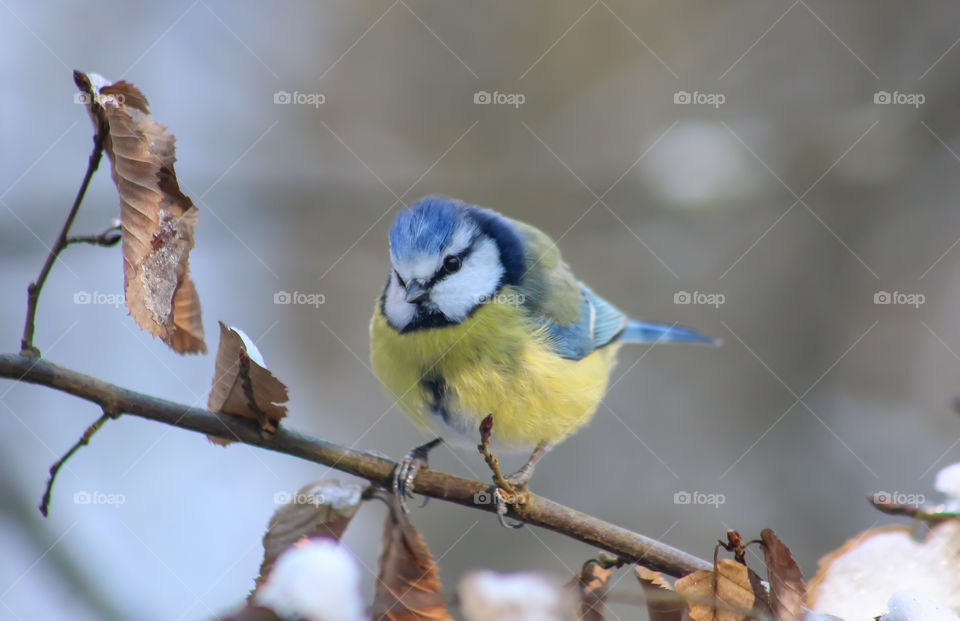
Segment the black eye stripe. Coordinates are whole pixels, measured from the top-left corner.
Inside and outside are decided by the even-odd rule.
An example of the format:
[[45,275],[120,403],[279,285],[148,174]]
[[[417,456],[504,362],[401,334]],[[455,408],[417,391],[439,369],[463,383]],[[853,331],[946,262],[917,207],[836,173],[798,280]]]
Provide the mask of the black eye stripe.
[[[451,274],[451,272],[447,272],[442,264],[441,266],[427,284],[427,288],[431,287]],[[459,259],[461,267],[469,256],[473,253],[474,247],[472,242],[465,250],[458,254],[449,256]]]
[[395,269],[394,273],[401,287],[406,288],[406,283]]

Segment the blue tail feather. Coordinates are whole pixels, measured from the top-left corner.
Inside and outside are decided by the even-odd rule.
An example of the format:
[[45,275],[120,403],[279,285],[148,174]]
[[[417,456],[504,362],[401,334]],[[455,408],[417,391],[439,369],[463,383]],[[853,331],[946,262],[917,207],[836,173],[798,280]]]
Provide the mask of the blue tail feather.
[[681,326],[648,322],[639,320],[630,320],[625,328],[618,337],[618,341],[628,343],[696,343],[717,346],[723,344],[721,339],[702,334],[692,329]]

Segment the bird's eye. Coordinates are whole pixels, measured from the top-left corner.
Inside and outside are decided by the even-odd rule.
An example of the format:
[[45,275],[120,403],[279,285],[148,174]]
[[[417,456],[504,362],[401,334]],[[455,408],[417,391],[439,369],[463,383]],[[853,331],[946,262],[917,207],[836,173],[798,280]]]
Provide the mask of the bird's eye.
[[462,264],[460,256],[450,255],[445,258],[443,264],[443,269],[447,274],[451,274],[456,272],[460,270]]

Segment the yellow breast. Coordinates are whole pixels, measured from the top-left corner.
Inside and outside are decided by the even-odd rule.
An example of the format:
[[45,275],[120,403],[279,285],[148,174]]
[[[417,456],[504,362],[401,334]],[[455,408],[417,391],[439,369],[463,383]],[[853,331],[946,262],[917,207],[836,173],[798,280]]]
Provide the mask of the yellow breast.
[[455,420],[447,422],[473,434],[486,414],[494,414],[494,439],[505,448],[525,448],[543,442],[555,444],[588,423],[606,390],[619,345],[613,344],[596,351],[579,361],[560,358],[549,348],[544,330],[536,327],[519,308],[500,299],[513,299],[506,294],[486,303],[460,324],[400,334],[389,325],[378,304],[371,325],[371,359],[374,371],[405,412],[422,426],[437,428],[440,417],[431,411],[432,395],[423,382],[442,380],[446,388],[446,402]]

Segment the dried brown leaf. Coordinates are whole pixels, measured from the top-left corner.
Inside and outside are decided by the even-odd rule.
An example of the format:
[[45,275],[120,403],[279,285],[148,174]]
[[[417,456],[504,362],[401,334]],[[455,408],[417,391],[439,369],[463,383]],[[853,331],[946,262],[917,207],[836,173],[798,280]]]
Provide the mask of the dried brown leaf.
[[344,483],[335,479],[327,479],[305,485],[293,496],[280,491],[275,497],[276,502],[287,502],[275,511],[269,522],[268,529],[263,538],[264,555],[257,581],[258,586],[266,579],[276,559],[288,548],[301,540],[322,537],[338,540],[359,508],[366,486],[353,483]]
[[782,621],[798,621],[802,618],[806,595],[806,589],[801,570],[792,557],[790,550],[776,535],[772,529],[767,528],[760,531],[768,574],[768,580],[770,587],[770,599],[773,612],[776,618]]
[[375,621],[453,620],[444,603],[438,569],[424,540],[394,500],[385,521],[381,553],[379,561],[378,578],[372,610],[372,616]]
[[695,621],[741,621],[748,619],[756,601],[753,582],[748,567],[729,559],[720,559],[714,570],[702,570],[686,575],[675,582],[675,590],[689,602],[689,617]]
[[650,621],[681,621],[687,607],[685,601],[674,592],[673,587],[664,575],[643,566],[635,566],[635,573],[642,586],[647,605]]
[[[238,329],[228,327],[220,321],[220,337],[211,391],[208,401],[208,409],[226,414],[258,420],[263,430],[267,432],[275,431],[280,421],[286,414],[287,408],[283,404],[289,397],[286,387],[267,369],[259,363],[262,359],[252,342]],[[213,442],[226,443],[229,439],[210,437]]]
[[580,598],[580,621],[603,621],[605,617],[606,599],[609,578],[613,573],[612,569],[606,568],[593,559],[585,563],[580,573],[573,579],[572,584],[576,589]]
[[206,352],[199,299],[195,287],[189,277],[189,253],[194,245],[193,231],[197,223],[197,211],[191,199],[180,191],[175,172],[175,137],[149,115],[146,97],[132,84],[122,81],[111,84],[96,74],[86,75],[75,71],[75,78],[95,126],[105,123],[109,127],[104,149],[111,160],[111,171],[121,199],[122,249],[124,265],[124,288],[127,307],[138,324],[179,353]]

